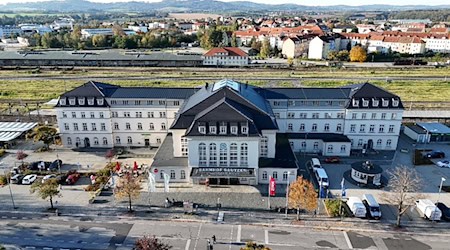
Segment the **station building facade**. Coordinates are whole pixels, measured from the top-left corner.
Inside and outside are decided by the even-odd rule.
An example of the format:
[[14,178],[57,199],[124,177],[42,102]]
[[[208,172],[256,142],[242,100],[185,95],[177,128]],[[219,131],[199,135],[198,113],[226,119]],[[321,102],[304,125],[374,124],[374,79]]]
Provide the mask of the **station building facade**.
[[84,147],[158,147],[152,166],[158,181],[162,181],[162,172],[170,174],[172,182],[184,182],[203,183],[207,178],[210,183],[243,184],[255,185],[268,182],[270,175],[280,181],[294,180],[297,174],[296,152],[315,153],[327,156],[349,156],[352,150],[396,150],[404,107],[399,97],[369,83],[351,85],[335,88],[262,88],[225,79],[214,83],[194,88],[123,87],[91,81],[62,95],[56,108],[59,128],[64,146],[69,148]]

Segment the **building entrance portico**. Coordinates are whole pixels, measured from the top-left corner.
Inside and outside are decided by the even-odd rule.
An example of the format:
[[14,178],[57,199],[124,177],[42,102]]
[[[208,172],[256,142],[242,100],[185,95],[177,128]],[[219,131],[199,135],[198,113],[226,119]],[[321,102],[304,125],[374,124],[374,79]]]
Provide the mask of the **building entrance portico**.
[[209,181],[209,184],[218,185],[235,185],[244,184],[257,185],[257,176],[254,168],[242,168],[220,167],[202,167],[198,168],[192,168],[191,176],[193,183],[198,184],[202,184]]

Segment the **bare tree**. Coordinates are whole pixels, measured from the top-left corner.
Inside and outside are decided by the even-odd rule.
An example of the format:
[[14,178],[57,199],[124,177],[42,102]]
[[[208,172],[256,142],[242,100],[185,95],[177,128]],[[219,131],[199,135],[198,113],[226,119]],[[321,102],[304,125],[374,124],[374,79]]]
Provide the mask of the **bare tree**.
[[127,199],[129,204],[128,205],[129,210],[128,210],[131,214],[132,210],[132,201],[138,198],[139,198],[141,189],[140,180],[138,177],[134,177],[131,173],[127,173],[122,177],[119,180],[116,186],[115,194],[117,198],[122,199]]
[[317,193],[312,183],[305,179],[304,180],[302,176],[298,176],[296,181],[291,184],[289,188],[289,207],[297,209],[297,220],[299,220],[299,212],[301,208],[303,208],[308,211],[314,211],[317,207]]
[[420,198],[420,194],[416,193],[421,189],[422,181],[418,174],[416,170],[403,165],[401,165],[388,172],[390,176],[388,187],[389,191],[382,199],[387,202],[397,207],[397,213],[396,226],[399,227],[401,226],[401,218],[408,208],[413,205],[416,200]]

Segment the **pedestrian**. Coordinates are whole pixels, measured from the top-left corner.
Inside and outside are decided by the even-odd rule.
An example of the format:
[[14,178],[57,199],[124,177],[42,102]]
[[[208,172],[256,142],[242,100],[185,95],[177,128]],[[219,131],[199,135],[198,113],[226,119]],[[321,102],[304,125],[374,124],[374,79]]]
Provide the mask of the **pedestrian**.
[[216,244],[216,236],[214,235],[212,236],[213,244]]

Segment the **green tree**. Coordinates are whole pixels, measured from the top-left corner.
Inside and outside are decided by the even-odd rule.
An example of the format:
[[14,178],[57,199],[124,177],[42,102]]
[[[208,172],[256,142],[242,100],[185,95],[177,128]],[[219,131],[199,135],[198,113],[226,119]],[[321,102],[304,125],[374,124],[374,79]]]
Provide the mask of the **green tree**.
[[336,50],[333,50],[329,51],[327,56],[327,60],[331,60],[332,61],[337,60],[337,58],[338,52]]
[[106,36],[102,35],[94,35],[92,38],[92,43],[94,47],[106,47],[106,43],[107,41]]
[[265,59],[268,57],[269,57],[270,53],[270,44],[268,39],[266,37],[262,43],[260,52],[260,56]]
[[173,247],[169,245],[165,243],[164,243],[159,240],[154,236],[152,236],[146,235],[142,237],[138,239],[137,239],[135,244],[136,250],[168,250],[172,248]]
[[60,196],[59,185],[56,179],[52,178],[47,180],[43,183],[40,181],[35,181],[30,188],[30,192],[33,193],[37,193],[37,194],[41,199],[45,200],[48,198],[50,202],[51,208],[52,209],[54,209],[53,202],[53,198],[58,196],[59,197]]
[[233,33],[231,41],[231,46],[234,47],[238,47],[236,34],[234,33]]
[[115,194],[119,199],[127,199],[129,204],[128,209],[129,212],[132,212],[132,201],[138,198],[139,198],[140,194],[141,187],[139,178],[134,176],[133,174],[128,173],[121,177],[116,185]]
[[340,61],[348,61],[349,59],[349,52],[346,50],[341,50],[343,51],[339,51],[337,54],[337,59]]
[[57,134],[57,130],[53,127],[45,125],[41,125],[43,126],[38,126],[34,128],[31,132],[29,132],[26,136],[27,139],[33,139],[36,143],[37,141],[41,141],[46,145],[47,149],[51,143],[54,142],[55,138]]
[[355,62],[365,62],[367,58],[367,54],[365,49],[360,46],[356,46],[352,48],[349,55],[350,61]]

